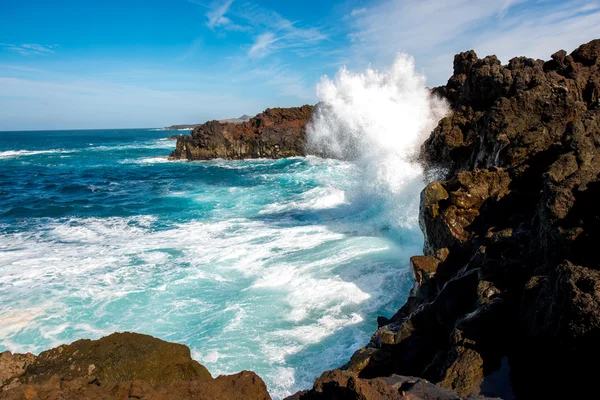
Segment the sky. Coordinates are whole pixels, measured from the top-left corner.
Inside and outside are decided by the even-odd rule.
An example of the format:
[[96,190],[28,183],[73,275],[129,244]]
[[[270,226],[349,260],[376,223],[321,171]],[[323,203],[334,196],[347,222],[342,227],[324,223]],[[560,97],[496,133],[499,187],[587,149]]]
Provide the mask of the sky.
[[515,55],[546,59],[558,49],[572,51],[579,45],[600,37],[600,0],[299,0],[0,0],[0,130],[29,130],[157,127],[256,114],[269,107],[286,107],[317,103],[316,85],[323,75],[333,76],[343,66],[356,72],[367,68],[386,69],[400,52],[414,57],[417,70],[425,75],[429,86],[444,85],[452,72],[453,54],[473,48],[480,56],[496,54],[504,64]]

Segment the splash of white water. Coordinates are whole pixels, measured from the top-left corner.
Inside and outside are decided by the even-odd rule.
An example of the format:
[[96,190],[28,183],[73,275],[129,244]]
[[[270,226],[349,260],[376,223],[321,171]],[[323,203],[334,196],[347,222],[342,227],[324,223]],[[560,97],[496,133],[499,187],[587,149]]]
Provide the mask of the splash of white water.
[[418,199],[414,192],[422,186],[422,169],[415,159],[420,145],[448,110],[446,102],[432,95],[425,85],[425,77],[415,72],[413,57],[399,55],[389,70],[380,71],[369,68],[364,73],[354,73],[342,68],[333,80],[323,77],[316,90],[321,103],[308,130],[308,148],[318,154],[355,161],[364,174],[356,195],[363,199],[383,198],[394,215],[387,216],[393,225],[414,226],[416,215],[415,210]]

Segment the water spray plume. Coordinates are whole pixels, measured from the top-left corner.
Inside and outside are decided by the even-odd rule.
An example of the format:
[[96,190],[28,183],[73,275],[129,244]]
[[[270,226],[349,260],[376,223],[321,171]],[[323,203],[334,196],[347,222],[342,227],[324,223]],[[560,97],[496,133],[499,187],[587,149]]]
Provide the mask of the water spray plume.
[[423,169],[415,159],[420,146],[443,116],[447,114],[448,107],[445,101],[433,95],[425,85],[425,77],[415,71],[413,58],[406,55],[399,55],[388,70],[378,71],[369,67],[364,73],[354,73],[342,67],[333,80],[323,77],[317,88],[320,104],[308,131],[308,149],[322,155],[354,161],[361,169],[363,176],[357,195],[361,198],[374,196],[396,204],[388,204],[393,214],[389,216],[391,224],[409,225],[414,223],[416,195],[412,192],[422,186]]

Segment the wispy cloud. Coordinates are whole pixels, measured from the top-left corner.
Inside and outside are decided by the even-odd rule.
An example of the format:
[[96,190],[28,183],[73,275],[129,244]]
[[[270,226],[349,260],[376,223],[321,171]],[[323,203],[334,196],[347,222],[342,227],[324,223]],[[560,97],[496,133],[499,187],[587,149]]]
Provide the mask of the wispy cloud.
[[351,17],[355,17],[359,15],[363,14],[367,12],[367,9],[365,8],[356,8],[351,11],[350,14]]
[[247,2],[237,4],[232,0],[216,1],[208,5],[197,0],[187,0],[190,2],[208,8],[206,25],[211,29],[215,30],[219,29],[226,30],[247,31],[253,39],[252,44],[247,47],[247,55],[252,58],[261,58],[283,49],[298,49],[315,44],[327,39],[327,35],[316,27],[304,27],[297,21],[292,21],[269,9]]
[[272,32],[266,32],[258,36],[247,54],[251,57],[256,58],[264,57],[272,51],[271,46],[278,40]]
[[321,42],[329,38],[318,27],[302,27],[297,23],[291,21],[272,11],[254,8],[246,10],[241,14],[248,22],[254,24],[255,29],[263,32],[255,37],[255,40],[248,52],[249,57],[263,57],[273,52],[288,49],[293,49],[298,50],[305,49]]
[[230,19],[226,15],[234,0],[227,0],[223,2],[216,2],[212,4],[210,11],[206,15],[208,19],[207,26],[212,29],[216,27],[228,25],[232,23]]
[[399,52],[405,52],[414,56],[418,66],[428,76],[430,83],[443,84],[452,72],[452,56],[458,52],[474,48],[481,55],[496,54],[504,63],[513,57],[522,55],[539,58],[548,58],[551,53],[561,48],[572,50],[581,43],[600,37],[600,1],[574,0],[567,2],[555,0],[477,0],[450,0],[443,2],[432,0],[383,0],[348,21],[350,32],[348,37],[352,43],[349,52],[353,61],[361,66],[371,63],[375,65],[391,63]]
[[24,56],[30,56],[49,55],[55,53],[54,49],[58,47],[58,45],[29,44],[14,44],[0,43],[0,47],[2,47],[10,51],[18,53]]

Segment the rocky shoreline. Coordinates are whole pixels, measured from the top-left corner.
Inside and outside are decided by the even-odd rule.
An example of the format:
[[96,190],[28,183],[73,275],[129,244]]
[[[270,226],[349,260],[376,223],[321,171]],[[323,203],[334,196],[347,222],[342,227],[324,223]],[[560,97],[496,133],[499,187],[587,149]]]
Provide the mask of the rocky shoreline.
[[[594,360],[600,355],[600,262],[594,250],[600,231],[600,39],[578,47],[570,56],[560,50],[547,62],[520,57],[503,66],[494,55],[481,59],[472,51],[456,55],[453,74],[447,85],[433,90],[449,102],[452,113],[441,121],[421,148],[421,159],[426,169],[444,170],[444,179],[429,183],[421,195],[420,222],[425,238],[424,255],[410,258],[415,282],[407,302],[394,316],[378,318],[378,329],[370,341],[339,369],[325,372],[315,383],[313,389],[296,394],[288,399],[454,399],[485,396],[506,398],[589,398],[596,392]],[[205,368],[191,359],[188,348],[142,335],[117,334],[95,341],[83,340],[33,356],[4,354],[0,358],[0,398],[110,398],[269,399],[263,380],[251,372],[213,379]],[[179,138],[173,158],[196,160],[215,158],[286,157],[304,154],[304,134],[314,108],[306,106],[293,109],[269,109],[247,122],[233,125],[212,121],[195,128],[191,137]]]
[[395,374],[419,376],[464,396],[485,395],[524,398],[574,398],[595,393],[595,369],[589,367],[600,354],[600,265],[594,244],[600,236],[600,39],[578,47],[570,56],[560,50],[547,62],[520,57],[503,67],[494,55],[479,59],[472,50],[455,56],[454,73],[446,86],[434,90],[450,102],[452,114],[442,120],[421,149],[421,157],[427,169],[445,169],[445,180],[432,182],[421,193],[420,224],[425,237],[424,255],[410,259],[415,282],[407,303],[390,319],[382,317],[369,344],[355,353],[349,363],[339,370],[326,372],[316,383],[314,389],[299,398],[396,398],[396,394],[388,396],[360,397],[366,381]]
[[170,159],[205,160],[218,158],[227,159],[268,158],[281,158],[306,155],[305,146],[306,126],[312,115],[314,107],[306,105],[301,107],[291,108],[277,108],[269,109],[245,122],[238,123],[215,121],[210,121],[194,128],[189,136],[184,136],[177,138],[176,148],[171,155]]

